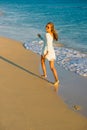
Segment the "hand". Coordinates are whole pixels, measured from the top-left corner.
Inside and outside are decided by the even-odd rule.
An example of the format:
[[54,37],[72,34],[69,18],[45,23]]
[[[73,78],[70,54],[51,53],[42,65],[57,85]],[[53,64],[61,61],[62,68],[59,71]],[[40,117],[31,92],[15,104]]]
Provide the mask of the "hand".
[[41,35],[39,34],[36,35],[39,37],[41,37]]
[[46,54],[43,55],[44,60],[48,54],[48,50],[46,53]]
[[46,53],[45,55],[43,55],[44,60],[45,59],[47,55]]
[[44,60],[46,57],[46,55],[43,55]]

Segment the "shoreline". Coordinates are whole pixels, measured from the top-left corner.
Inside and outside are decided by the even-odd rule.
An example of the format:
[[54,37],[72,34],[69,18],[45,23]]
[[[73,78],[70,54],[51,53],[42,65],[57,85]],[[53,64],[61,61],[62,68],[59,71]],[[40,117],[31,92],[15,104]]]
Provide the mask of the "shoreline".
[[[1,74],[0,84],[1,82],[0,89],[1,100],[0,98],[1,105],[0,108],[1,112],[0,121],[0,125],[1,129],[14,130],[22,130],[26,129],[39,130],[61,130],[68,129],[77,130],[82,129],[86,130],[87,128],[87,118],[75,112],[67,107],[67,106],[60,97],[60,96],[56,94],[53,90],[53,86],[47,82],[48,81],[42,79],[40,76],[40,56],[31,51],[25,49],[21,43],[21,42],[16,41],[8,38],[2,37],[0,37],[0,62]],[[62,73],[63,69],[59,71],[59,67],[58,71],[61,82],[61,84],[58,91],[62,90],[62,85],[63,83],[66,87],[65,81],[66,83],[66,78],[63,77]],[[71,80],[70,82],[69,86],[70,84],[71,86]],[[52,78],[52,76],[48,78]]]

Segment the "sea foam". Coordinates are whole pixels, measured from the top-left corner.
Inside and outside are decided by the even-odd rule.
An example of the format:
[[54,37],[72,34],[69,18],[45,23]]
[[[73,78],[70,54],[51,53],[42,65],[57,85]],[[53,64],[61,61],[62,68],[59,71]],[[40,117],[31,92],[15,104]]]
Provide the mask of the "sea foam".
[[[54,47],[56,55],[56,63],[61,66],[62,66],[67,70],[73,71],[74,72],[82,76],[83,76],[87,77],[87,54],[80,53],[80,52],[69,48],[61,47]],[[23,44],[25,48],[31,50],[36,53],[40,55],[41,55],[41,52],[43,44],[41,43],[44,41],[33,40],[35,41],[30,41],[26,42]]]

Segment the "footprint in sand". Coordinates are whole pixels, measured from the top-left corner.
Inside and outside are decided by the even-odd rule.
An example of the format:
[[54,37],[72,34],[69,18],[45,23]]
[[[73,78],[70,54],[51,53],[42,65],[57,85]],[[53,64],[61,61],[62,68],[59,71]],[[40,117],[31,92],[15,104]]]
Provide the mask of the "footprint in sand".
[[72,106],[74,110],[78,111],[81,110],[81,107],[77,105],[74,105]]

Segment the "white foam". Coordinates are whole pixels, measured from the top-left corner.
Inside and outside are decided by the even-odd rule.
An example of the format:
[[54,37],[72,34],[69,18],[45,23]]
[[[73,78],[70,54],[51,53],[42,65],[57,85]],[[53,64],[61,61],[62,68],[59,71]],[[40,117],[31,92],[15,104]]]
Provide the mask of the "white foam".
[[[87,78],[87,54],[80,53],[80,52],[75,50],[62,47],[55,47],[54,50],[55,48],[56,55],[57,59],[56,57],[56,62],[61,66],[62,66],[66,69],[74,72],[82,76],[86,76]],[[41,54],[42,46],[42,41],[41,41],[36,40],[32,42],[28,42],[24,43],[24,47],[27,49],[34,51],[36,53]]]

